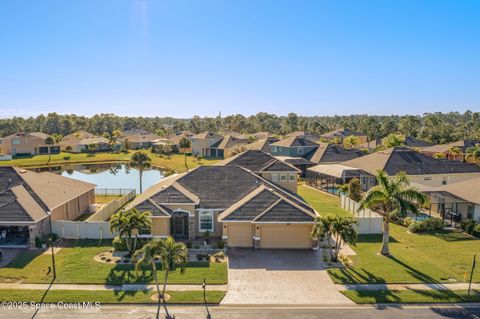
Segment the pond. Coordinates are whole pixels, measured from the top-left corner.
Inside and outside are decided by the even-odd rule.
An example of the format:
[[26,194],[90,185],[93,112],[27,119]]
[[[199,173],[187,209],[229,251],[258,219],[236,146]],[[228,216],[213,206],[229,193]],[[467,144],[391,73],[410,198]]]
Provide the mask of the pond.
[[[136,189],[138,195],[140,192],[139,170],[131,168],[125,163],[105,163],[103,164],[77,164],[57,166],[41,167],[31,169],[37,172],[48,171],[52,173],[56,173],[64,176],[91,183],[96,184],[98,188],[123,188]],[[164,172],[159,169],[153,168],[143,172],[143,192],[151,186],[159,182],[164,176]]]

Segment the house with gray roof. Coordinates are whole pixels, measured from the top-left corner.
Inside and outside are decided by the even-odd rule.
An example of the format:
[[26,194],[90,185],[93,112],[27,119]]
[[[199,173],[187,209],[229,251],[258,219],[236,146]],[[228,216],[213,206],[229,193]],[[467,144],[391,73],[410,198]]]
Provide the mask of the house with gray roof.
[[187,172],[167,177],[135,198],[127,207],[152,212],[152,237],[172,236],[178,239],[189,239],[202,238],[207,231],[212,237],[223,238],[229,247],[282,248],[292,248],[303,249],[312,248],[311,231],[317,212],[297,195],[280,187],[255,173],[251,170],[237,165],[217,165],[213,166],[201,166]]
[[8,166],[0,168],[0,247],[34,247],[36,237],[44,237],[48,232],[48,215],[51,214],[52,220],[74,220],[83,214],[90,211],[90,206],[95,202],[95,185],[81,181],[47,172],[38,173],[31,171]]
[[[467,161],[466,157],[465,157],[467,149],[476,145],[480,145],[480,140],[474,140],[468,139],[470,140],[461,140],[456,142],[445,144],[434,145],[429,147],[426,147],[421,150],[422,153],[427,155],[434,156],[437,154],[444,154],[447,159],[459,161]],[[468,159],[469,162],[473,162],[475,159]]]

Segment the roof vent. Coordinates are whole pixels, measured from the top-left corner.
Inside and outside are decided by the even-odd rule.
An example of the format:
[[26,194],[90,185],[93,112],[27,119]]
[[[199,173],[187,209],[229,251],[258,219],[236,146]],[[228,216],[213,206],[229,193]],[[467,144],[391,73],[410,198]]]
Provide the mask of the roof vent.
[[24,169],[20,169],[19,172],[22,173],[22,174],[27,172],[28,171]]

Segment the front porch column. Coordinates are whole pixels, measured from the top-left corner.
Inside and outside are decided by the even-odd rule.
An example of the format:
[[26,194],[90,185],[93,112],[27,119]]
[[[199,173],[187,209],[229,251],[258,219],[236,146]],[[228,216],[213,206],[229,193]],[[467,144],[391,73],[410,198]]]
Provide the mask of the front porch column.
[[193,214],[189,214],[188,219],[188,228],[189,240],[194,240],[196,236],[196,219],[195,214],[191,213]]
[[28,225],[29,233],[29,248],[35,248],[35,239],[37,236],[36,229],[35,231],[36,225],[30,225],[29,227]]

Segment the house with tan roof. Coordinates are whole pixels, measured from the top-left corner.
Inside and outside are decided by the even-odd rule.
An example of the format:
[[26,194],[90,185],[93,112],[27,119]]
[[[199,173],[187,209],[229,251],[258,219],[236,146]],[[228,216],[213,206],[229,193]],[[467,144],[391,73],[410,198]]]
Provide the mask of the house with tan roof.
[[192,149],[192,154],[207,157],[217,157],[222,158],[230,156],[233,150],[237,149],[250,143],[249,139],[242,135],[237,133],[233,133],[222,135],[208,131],[190,137]]
[[322,134],[320,137],[328,141],[335,139],[339,139],[341,142],[345,138],[350,136],[354,136],[357,137],[360,143],[367,143],[368,141],[368,137],[366,134],[359,132],[354,131],[347,128],[341,128],[336,130]]
[[467,161],[473,163],[474,159],[466,159],[465,157],[467,148],[473,147],[478,144],[480,145],[480,140],[461,140],[456,142],[445,144],[434,145],[429,147],[422,148],[421,151],[422,153],[427,155],[434,156],[437,154],[444,154],[447,159],[459,161]]
[[192,153],[192,146],[191,144],[189,148],[184,149],[180,147],[180,141],[184,138],[186,138],[190,140],[193,135],[194,137],[194,134],[188,131],[182,131],[177,134],[169,137],[167,140],[170,144],[172,147],[173,152],[184,153]]
[[123,136],[119,141],[126,145],[128,149],[137,150],[143,149],[147,149],[151,147],[153,143],[158,142],[158,140],[161,140],[161,137],[157,135],[144,130],[132,130],[123,132]]
[[[112,147],[108,139],[102,136],[98,136],[88,132],[84,131],[80,131],[67,135],[59,142],[59,147],[60,145],[62,151],[69,151],[73,153],[78,153],[87,152],[89,149],[89,145],[95,145],[96,148],[95,151],[111,151]],[[120,148],[122,144],[118,141],[113,147],[116,148]]]
[[258,150],[267,153],[271,153],[271,144],[272,144],[279,141],[281,139],[273,137],[269,137],[267,138],[258,140],[249,144],[246,146],[247,150]]
[[212,237],[223,238],[229,247],[278,248],[307,249],[312,247],[311,231],[317,212],[299,197],[269,181],[248,169],[234,165],[201,166],[185,173],[167,177],[138,196],[126,208],[134,207],[141,211],[150,211],[152,215],[152,237],[172,236],[178,239],[189,239],[202,238],[207,231]]
[[[404,143],[403,141],[402,146],[420,150],[424,148],[427,148],[433,146],[433,144],[416,138],[412,136],[409,136],[399,135],[404,138]],[[385,138],[372,140],[366,143],[362,143],[357,147],[361,149],[366,149],[369,151],[373,151],[378,147],[379,147],[383,146],[386,139],[386,136]]]
[[95,185],[47,172],[38,173],[31,171],[8,166],[0,168],[0,247],[34,247],[36,237],[44,237],[48,232],[48,217],[51,213],[51,220],[75,220],[84,213],[88,213],[95,200]]
[[0,138],[0,154],[7,155],[15,156],[28,155],[33,155],[56,154],[60,153],[60,148],[58,144],[52,145],[48,145],[44,142],[50,135],[40,132],[34,132],[30,133],[18,132],[5,137]]

